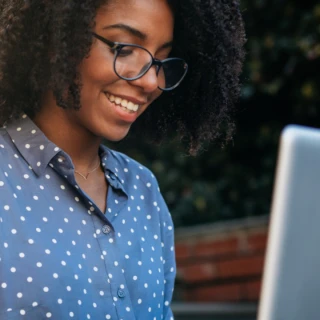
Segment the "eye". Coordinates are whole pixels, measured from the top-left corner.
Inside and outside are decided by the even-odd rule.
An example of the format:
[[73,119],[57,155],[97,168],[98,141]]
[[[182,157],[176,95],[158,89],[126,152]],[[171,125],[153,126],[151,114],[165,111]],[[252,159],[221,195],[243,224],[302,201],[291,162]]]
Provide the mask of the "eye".
[[117,45],[116,47],[110,48],[109,49],[112,54],[118,53],[117,54],[117,56],[120,57],[125,57],[131,55],[133,52],[132,48],[127,46]]
[[119,50],[117,50],[118,52],[118,56],[121,57],[125,57],[131,55],[133,53],[133,49],[132,51],[129,47],[124,47],[126,48],[123,48]]

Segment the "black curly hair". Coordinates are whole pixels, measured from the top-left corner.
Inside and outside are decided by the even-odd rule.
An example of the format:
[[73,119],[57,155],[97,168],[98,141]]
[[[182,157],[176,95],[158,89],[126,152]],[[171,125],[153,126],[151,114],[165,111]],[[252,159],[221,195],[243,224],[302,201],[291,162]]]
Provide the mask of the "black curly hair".
[[[159,141],[166,135],[174,133],[187,142],[190,154],[195,154],[205,141],[219,140],[223,142],[231,140],[234,129],[234,105],[240,93],[239,77],[244,57],[245,34],[238,0],[167,0],[173,9],[175,16],[174,45],[171,56],[183,57],[188,62],[189,68],[187,76],[177,89],[162,94],[136,123],[133,127],[155,141]],[[81,80],[76,68],[88,54],[93,40],[91,32],[97,10],[101,6],[108,3],[108,0],[0,0],[0,125],[9,118],[19,116],[23,111],[32,117],[40,110],[42,94],[49,89],[52,90],[59,106],[63,108],[80,108],[80,100]],[[64,94],[67,87],[69,94]]]

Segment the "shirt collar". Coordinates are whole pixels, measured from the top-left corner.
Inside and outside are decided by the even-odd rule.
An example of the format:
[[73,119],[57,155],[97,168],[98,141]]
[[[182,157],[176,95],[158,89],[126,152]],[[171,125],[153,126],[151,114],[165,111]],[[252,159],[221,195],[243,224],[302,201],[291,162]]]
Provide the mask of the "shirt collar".
[[4,127],[8,133],[17,149],[25,160],[32,168],[35,173],[39,176],[43,174],[47,166],[51,160],[61,149],[48,139],[44,134],[27,115],[23,114],[19,119],[10,121]]
[[[126,180],[127,182],[126,174],[128,171],[127,167],[130,160],[126,158],[123,161],[122,157],[119,157],[119,153],[114,151],[110,149],[104,145],[100,145],[100,156],[103,167],[107,170],[107,178],[110,184],[121,189],[127,194]],[[114,184],[113,181],[117,181]]]
[[[24,159],[38,176],[41,176],[50,162],[58,153],[63,151],[47,138],[45,135],[27,115],[23,114],[19,119],[11,121],[4,127],[8,133],[16,147]],[[128,171],[127,167],[130,161],[127,157],[119,157],[118,153],[113,151],[102,144],[99,151],[102,164],[105,169],[107,169],[107,178],[112,185],[121,189],[126,193],[127,189],[125,186],[126,176]]]

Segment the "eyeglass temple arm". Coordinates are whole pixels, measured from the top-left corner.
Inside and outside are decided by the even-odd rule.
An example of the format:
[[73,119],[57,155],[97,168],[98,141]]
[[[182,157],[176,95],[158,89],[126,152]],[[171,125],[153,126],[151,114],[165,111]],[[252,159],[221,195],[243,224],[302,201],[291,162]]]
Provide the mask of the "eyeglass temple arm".
[[93,36],[100,40],[106,44],[112,49],[116,49],[118,45],[118,44],[102,37],[97,34],[93,32],[92,31]]

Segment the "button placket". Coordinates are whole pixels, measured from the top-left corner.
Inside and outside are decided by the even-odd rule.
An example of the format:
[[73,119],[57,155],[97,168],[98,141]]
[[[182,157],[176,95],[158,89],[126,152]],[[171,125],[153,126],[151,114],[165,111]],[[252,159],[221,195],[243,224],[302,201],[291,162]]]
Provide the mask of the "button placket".
[[119,288],[117,292],[118,297],[120,298],[124,298],[125,296],[126,295],[124,290],[120,288]]
[[105,234],[109,234],[111,231],[111,227],[107,225],[103,225],[102,230],[103,233]]
[[[125,279],[123,271],[123,267],[120,262],[121,261],[121,255],[119,251],[115,242],[109,242],[112,238],[110,236],[106,237],[100,237],[98,241],[99,241],[101,245],[107,252],[108,259],[103,259],[106,267],[107,277],[107,281],[111,289],[111,293],[114,301],[114,305],[116,309],[120,319],[136,319],[130,315],[131,317],[128,318],[128,311],[126,308],[133,310],[132,302],[131,300],[129,291],[126,289],[127,287],[126,279]],[[103,226],[100,226],[101,230],[102,230]],[[114,232],[111,230],[110,234]],[[115,261],[119,262],[115,264]]]

